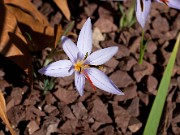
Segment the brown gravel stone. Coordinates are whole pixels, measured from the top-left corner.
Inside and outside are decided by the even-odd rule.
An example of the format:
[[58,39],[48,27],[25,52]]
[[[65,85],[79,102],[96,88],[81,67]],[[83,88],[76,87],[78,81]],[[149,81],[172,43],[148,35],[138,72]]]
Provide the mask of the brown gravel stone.
[[143,61],[142,65],[140,65],[138,64],[133,67],[134,72],[134,76],[137,82],[140,82],[142,78],[146,75],[151,75],[152,74],[154,70],[154,66],[151,64],[145,61]]
[[57,79],[60,86],[64,87],[73,83],[74,79],[74,76],[72,74],[71,76],[60,78]]
[[137,52],[137,50],[139,50],[140,45],[141,37],[139,37],[136,39],[135,40],[129,48],[130,52],[133,54]]
[[170,9],[170,15],[171,17],[175,17],[177,15],[178,11],[175,9]]
[[111,58],[109,61],[104,64],[104,65],[113,69],[115,69],[119,63],[120,62],[115,59],[116,58]]
[[5,88],[10,86],[10,84],[5,80],[1,80],[0,78],[0,89],[4,90]]
[[172,75],[173,77],[175,74],[180,75],[180,66],[177,66],[175,63]]
[[94,131],[98,131],[96,130],[104,123],[96,121],[95,121],[93,125],[91,127]]
[[34,105],[38,102],[40,101],[40,91],[34,90],[32,90],[30,95],[29,98],[28,98],[24,101],[24,105],[28,106],[29,105]]
[[138,117],[140,113],[139,106],[139,97],[137,97],[133,99],[130,105],[127,110],[131,116]]
[[180,121],[180,114],[179,114],[173,118],[172,123],[179,123]]
[[147,88],[150,93],[154,95],[156,95],[157,91],[157,88],[156,90],[158,83],[158,82],[156,78],[150,75],[149,77],[148,75],[147,84]]
[[174,30],[170,30],[172,31],[168,31],[164,34],[160,36],[162,37],[159,38],[166,40],[164,41],[170,40],[174,40],[172,39],[176,38],[177,34],[178,31]]
[[132,67],[136,64],[137,64],[137,61],[135,60],[136,59],[130,56],[128,57],[127,57],[121,61],[120,61],[118,66],[120,70],[126,71],[130,71]]
[[80,30],[83,26],[85,22],[87,19],[88,18],[83,17],[81,21],[78,23],[76,27],[78,27],[76,28]]
[[180,22],[179,24],[180,18],[180,14],[178,14],[178,15],[173,23],[173,27],[175,30],[179,30],[180,28]]
[[128,129],[133,133],[137,132],[142,126],[142,124],[137,118],[133,117],[131,117],[129,124]]
[[157,49],[157,45],[152,41],[150,41],[147,45],[147,49],[146,47],[147,52],[152,53],[154,53]]
[[113,106],[114,115],[116,124],[117,124],[118,128],[122,128],[120,129],[124,132],[126,132],[129,122],[131,117],[125,109],[121,107],[117,104],[112,104]]
[[70,108],[69,107],[69,106],[63,104],[65,103],[59,103],[58,105],[58,109],[59,109],[63,116],[64,117],[68,118],[69,119],[75,119],[75,117]]
[[26,117],[25,110],[20,104],[19,106],[13,107],[7,112],[7,115],[10,121],[10,123],[14,125],[15,126],[17,126],[21,120],[22,121],[25,120],[25,115]]
[[36,131],[33,135],[43,135],[47,132],[42,128],[40,130]]
[[101,6],[98,8],[98,13],[100,17],[100,18],[104,18],[111,21],[112,23],[113,21],[113,17],[110,10],[107,9]]
[[156,2],[154,2],[153,4],[152,2],[152,7],[150,8],[156,9],[160,11],[164,11],[162,12],[167,13],[169,11],[169,7],[164,4],[160,4]]
[[109,135],[114,135],[115,134],[114,131],[114,127],[111,125],[107,126],[106,126],[102,128],[99,130],[98,129],[98,134]]
[[142,102],[147,106],[149,103],[149,98],[148,94],[146,94],[140,91],[138,91],[138,94]]
[[156,64],[157,62],[157,55],[155,54],[149,53],[145,53],[144,57],[148,57],[146,58],[147,60],[148,61],[152,64]]
[[55,97],[50,93],[47,93],[45,99],[45,100],[47,103],[48,104],[53,104],[57,101]]
[[[110,80],[111,78],[112,80],[119,88],[123,88],[127,87],[132,84],[134,83],[134,82],[131,77],[126,73],[128,72],[117,70],[119,71],[117,71],[111,74],[113,75],[110,76]],[[120,78],[120,79],[117,78],[121,77]]]
[[126,100],[135,98],[137,95],[137,86],[135,85],[131,85],[133,86],[130,86],[126,88],[123,90],[124,94],[125,95],[121,96],[115,95],[114,97],[114,101],[126,101]]
[[180,92],[177,92],[176,102],[179,103],[180,103]]
[[165,32],[169,31],[170,27],[169,29],[169,24],[166,18],[159,16],[152,22],[152,25],[154,29],[155,30],[159,32],[165,33]]
[[104,18],[100,18],[95,22],[94,26],[99,28],[101,32],[105,33],[112,32],[117,30],[117,26],[111,21],[108,19]]
[[120,34],[119,38],[119,42],[123,42],[124,45],[128,45],[129,43],[129,41],[132,36],[130,32],[126,31],[122,31]]
[[74,120],[69,120],[65,121],[65,122],[60,128],[62,131],[62,133],[69,134],[73,133],[74,130],[75,132],[78,122],[78,120],[76,119]]
[[85,90],[91,91],[89,92],[88,92],[86,91],[83,96],[82,96],[78,98],[78,102],[83,102],[84,101],[91,96],[91,93],[90,92],[93,92],[92,87],[93,86],[89,86],[91,85],[86,83],[85,86]]
[[107,108],[99,98],[98,98],[94,100],[89,104],[89,107],[92,107],[91,111],[89,112],[89,116],[92,117],[97,121],[102,123],[103,124],[107,123],[111,123],[112,121],[109,115],[108,116],[108,112]]
[[75,102],[77,98],[79,95],[77,91],[75,90],[67,90],[63,88],[59,88],[58,90],[54,92],[54,94],[58,99],[66,104],[69,104]]
[[81,120],[87,119],[88,115],[87,116],[87,111],[83,104],[80,102],[76,103],[76,104],[71,106],[72,110],[73,110],[73,112],[77,119],[83,119]]
[[42,15],[48,16],[52,11],[53,13],[53,8],[51,7],[49,3],[45,3],[41,6],[40,11],[42,13],[44,14]]
[[5,74],[1,69],[0,72],[0,78],[2,78]]
[[26,120],[30,120],[35,118],[35,117],[39,116],[39,117],[47,115],[44,113],[46,112],[44,112],[38,108],[37,108],[34,106],[28,106],[26,109]]
[[177,81],[177,79],[173,77],[172,77],[170,81],[170,84],[169,89],[173,89],[175,87],[176,88],[178,86]]
[[59,24],[62,18],[62,14],[59,12],[58,12],[53,16],[52,16],[50,20],[50,24],[53,28],[56,24]]
[[84,8],[85,12],[86,12],[87,16],[92,16],[92,15],[97,8],[97,4],[91,3],[93,4],[90,4]]
[[6,106],[6,111],[10,111],[8,110],[11,109],[13,106],[14,108],[14,99],[12,99],[9,101],[8,102]]
[[29,134],[31,135],[32,134],[39,129],[39,125],[35,122],[37,121],[30,121],[27,126],[28,128]]
[[54,117],[60,116],[59,115],[60,112],[57,108],[53,110],[49,115],[49,116]]
[[[101,43],[102,48],[105,48],[114,46],[118,46],[120,45],[112,40],[106,40],[102,42]],[[116,53],[115,56],[117,55]]]
[[56,109],[57,107],[50,105],[46,105],[44,106],[44,110],[46,113],[50,113]]
[[60,120],[56,118],[53,120],[50,121],[52,122],[47,122],[48,124],[47,131],[46,135],[53,135],[51,134],[58,131],[58,127]]
[[179,128],[178,124],[172,124],[172,129],[175,135],[179,135],[180,133],[180,126]]
[[179,46],[176,58],[176,62],[179,67],[180,65],[180,48]]
[[0,134],[1,135],[5,135],[3,131],[1,129]]
[[130,52],[128,48],[127,47],[122,45],[118,45],[119,49],[116,55],[114,56],[118,59],[120,59],[124,57],[129,56]]
[[153,17],[157,17],[159,14],[158,10],[157,10],[153,8],[152,8],[150,12],[150,16]]
[[[164,48],[161,48],[161,52],[165,61],[164,61],[163,65],[167,65],[168,61],[170,57],[170,55],[171,53],[166,51]],[[167,41],[166,43],[168,44]]]
[[19,105],[21,103],[22,99],[22,92],[23,92],[21,88],[14,88],[11,93],[11,97],[14,101],[14,105]]

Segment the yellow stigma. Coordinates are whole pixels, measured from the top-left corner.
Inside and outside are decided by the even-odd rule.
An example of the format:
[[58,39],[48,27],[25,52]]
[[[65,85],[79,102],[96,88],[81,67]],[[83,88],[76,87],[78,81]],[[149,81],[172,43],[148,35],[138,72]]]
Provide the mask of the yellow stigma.
[[88,65],[84,64],[84,61],[77,61],[74,65],[74,69],[79,72],[80,72],[84,69],[90,67]]
[[77,71],[81,71],[81,66],[82,68],[83,62],[81,61],[77,61],[74,65],[75,70]]

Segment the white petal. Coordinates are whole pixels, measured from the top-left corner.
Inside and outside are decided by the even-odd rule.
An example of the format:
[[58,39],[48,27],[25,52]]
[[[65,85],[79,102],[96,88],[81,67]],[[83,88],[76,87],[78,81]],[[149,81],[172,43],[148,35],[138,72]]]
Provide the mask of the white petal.
[[150,11],[151,4],[151,0],[136,0],[136,16],[138,21],[142,27],[143,29],[145,26],[145,24]]
[[105,74],[101,71],[95,68],[88,68],[90,69],[86,69],[85,71],[88,75],[93,84],[94,85],[100,89],[101,89],[105,91],[113,94],[124,95],[124,93],[118,89],[118,88]]
[[110,47],[96,51],[89,56],[87,57],[86,62],[91,65],[100,65],[105,63],[111,59],[117,52],[118,51],[118,47]]
[[87,52],[89,56],[90,52],[91,54],[92,46],[92,26],[90,18],[88,18],[86,22],[84,24],[80,32],[78,39],[77,46],[80,52],[85,56]]
[[72,68],[71,70],[72,64],[72,62],[68,60],[61,60],[54,62],[43,68],[38,71],[38,72],[47,76],[56,77],[63,77],[72,75],[73,71],[74,72]]
[[79,72],[75,72],[75,84],[76,88],[80,95],[81,97],[83,95],[84,91],[85,79],[84,75],[80,74]]
[[73,63],[76,61],[77,57],[77,55],[79,51],[76,45],[68,38],[64,36],[61,38],[62,42],[63,49]]
[[[180,0],[168,0],[166,4],[170,7],[175,8],[180,10]],[[155,0],[158,1],[159,3],[163,3],[161,0]],[[164,4],[165,4],[166,3],[164,3]]]

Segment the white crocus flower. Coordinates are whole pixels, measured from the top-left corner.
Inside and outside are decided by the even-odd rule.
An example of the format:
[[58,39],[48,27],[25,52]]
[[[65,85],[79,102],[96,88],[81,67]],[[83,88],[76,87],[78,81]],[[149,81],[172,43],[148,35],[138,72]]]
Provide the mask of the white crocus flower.
[[[145,26],[145,24],[150,11],[151,4],[151,0],[136,0],[136,16],[138,21],[142,27],[143,29]],[[175,8],[180,10],[180,0],[156,0],[157,2],[162,3],[170,7]]]
[[77,90],[82,97],[85,83],[85,78],[90,82],[94,89],[95,86],[105,91],[113,94],[124,95],[118,88],[103,72],[96,68],[97,66],[95,65],[100,65],[105,63],[109,60],[117,53],[118,49],[118,47],[110,47],[96,51],[91,54],[90,55],[92,48],[92,27],[90,18],[88,18],[81,30],[79,36],[77,44],[77,46],[68,38],[64,36],[62,38],[62,43],[63,49],[69,58],[71,60],[60,60],[53,63],[39,70],[40,73],[48,76],[55,77],[62,77],[69,76],[75,73],[75,85]]

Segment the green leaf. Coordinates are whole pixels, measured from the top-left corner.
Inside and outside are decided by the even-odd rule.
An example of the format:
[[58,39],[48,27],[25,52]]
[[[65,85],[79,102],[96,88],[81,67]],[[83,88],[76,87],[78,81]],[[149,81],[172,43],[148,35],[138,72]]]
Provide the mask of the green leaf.
[[133,0],[132,3],[131,7],[129,8],[127,14],[128,12],[127,17],[128,23],[131,23],[133,19],[134,17],[135,19],[134,15],[135,5],[135,0]]
[[157,131],[161,117],[164,105],[168,91],[169,86],[171,78],[171,76],[175,61],[178,49],[180,42],[180,32],[179,35],[175,45],[173,49],[173,51],[168,62],[167,66],[165,70],[159,86],[157,94],[152,107],[146,124],[143,135],[156,135],[157,133]]
[[134,24],[135,24],[136,19],[135,18],[134,14],[135,8],[135,0],[133,0],[132,4],[127,11],[126,13],[124,9],[123,11],[123,7],[120,3],[119,6],[119,10],[122,15],[120,19],[119,25],[120,29],[124,28],[125,27],[130,27]]

